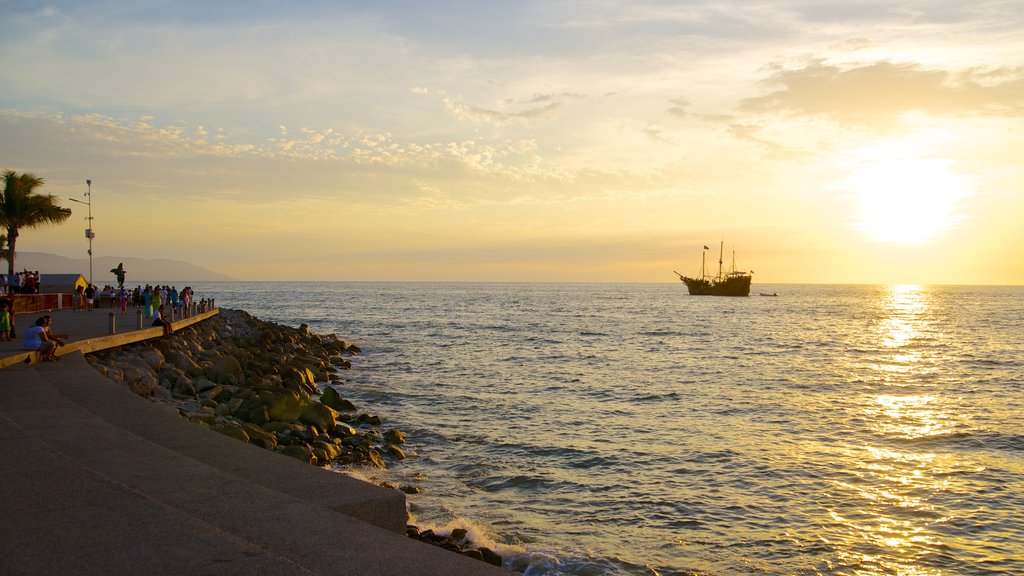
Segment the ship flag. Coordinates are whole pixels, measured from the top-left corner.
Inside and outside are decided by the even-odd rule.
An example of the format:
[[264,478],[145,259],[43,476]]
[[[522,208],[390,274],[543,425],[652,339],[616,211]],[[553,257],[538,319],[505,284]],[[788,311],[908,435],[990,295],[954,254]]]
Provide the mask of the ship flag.
[[705,250],[709,250],[710,248],[708,246],[704,245],[703,248]]

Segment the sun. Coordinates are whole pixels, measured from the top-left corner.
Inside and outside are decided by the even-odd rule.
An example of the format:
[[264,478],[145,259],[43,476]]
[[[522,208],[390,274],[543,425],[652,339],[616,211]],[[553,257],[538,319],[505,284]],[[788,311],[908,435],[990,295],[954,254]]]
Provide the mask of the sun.
[[893,145],[876,145],[860,150],[856,155],[856,160],[849,165],[851,172],[847,178],[837,184],[837,188],[848,191],[859,209],[853,220],[855,226],[874,240],[902,244],[916,244],[936,237],[957,221],[956,209],[960,200],[971,192],[971,187],[967,178],[955,172],[949,159],[922,156],[917,152]]

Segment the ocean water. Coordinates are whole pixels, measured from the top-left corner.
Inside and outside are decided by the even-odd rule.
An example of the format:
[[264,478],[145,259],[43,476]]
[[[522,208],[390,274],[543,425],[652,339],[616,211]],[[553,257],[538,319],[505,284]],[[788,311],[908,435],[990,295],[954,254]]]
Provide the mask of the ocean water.
[[244,309],[263,319],[334,333],[363,347],[341,389],[342,394],[408,434],[411,457],[385,471],[362,471],[369,478],[420,487],[422,493],[409,496],[411,512],[419,526],[470,526],[473,537],[500,549],[508,567],[529,574],[778,574],[937,575],[1024,574],[1024,287],[975,287],[756,285],[750,298],[689,297],[678,284],[265,283],[196,283],[198,296],[215,296],[218,306]]

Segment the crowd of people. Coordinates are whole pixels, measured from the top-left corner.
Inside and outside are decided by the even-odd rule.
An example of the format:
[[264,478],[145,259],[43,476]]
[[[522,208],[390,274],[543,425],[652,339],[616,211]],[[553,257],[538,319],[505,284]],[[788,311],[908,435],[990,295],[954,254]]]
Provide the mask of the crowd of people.
[[39,294],[42,279],[39,271],[31,271],[27,270],[9,275],[4,274],[0,274],[0,296],[16,294]]
[[162,305],[166,305],[169,310],[176,314],[190,306],[194,299],[194,292],[192,288],[187,286],[179,291],[175,286],[159,285],[155,286],[147,284],[144,288],[140,285],[131,290],[125,287],[117,288],[111,285],[107,285],[101,290],[96,290],[94,286],[78,286],[72,296],[72,308],[76,310],[91,309],[102,306],[110,308],[120,308],[122,314],[127,314],[128,307],[142,308],[146,318],[152,318],[156,310]]
[[[108,285],[97,291],[94,286],[78,286],[74,292],[72,300],[74,310],[91,310],[103,303],[110,308],[119,307],[122,314],[126,314],[129,306],[141,309],[152,326],[162,326],[165,335],[173,332],[171,321],[175,315],[182,314],[193,305],[194,291],[189,285],[179,290],[174,286],[147,285],[129,289],[123,286],[118,288]],[[53,317],[46,315],[37,319],[34,325],[27,329],[24,338],[24,349],[38,351],[42,361],[58,360],[57,349],[63,345],[67,335],[53,334],[50,330]],[[0,299],[0,341],[10,340],[13,335],[13,314],[10,304],[12,298]],[[209,303],[204,299],[198,303],[200,312],[205,312]],[[5,290],[5,295],[12,294]]]

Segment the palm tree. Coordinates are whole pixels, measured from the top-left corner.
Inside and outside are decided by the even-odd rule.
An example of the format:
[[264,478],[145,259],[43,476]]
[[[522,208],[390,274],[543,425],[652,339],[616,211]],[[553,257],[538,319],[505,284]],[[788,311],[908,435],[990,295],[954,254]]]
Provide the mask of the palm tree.
[[28,173],[18,174],[11,169],[3,173],[4,188],[0,196],[0,224],[7,232],[7,248],[8,274],[12,275],[14,270],[16,242],[21,228],[31,228],[43,224],[55,224],[65,222],[71,215],[71,209],[59,207],[54,196],[35,193],[35,189],[43,185],[43,179]]

